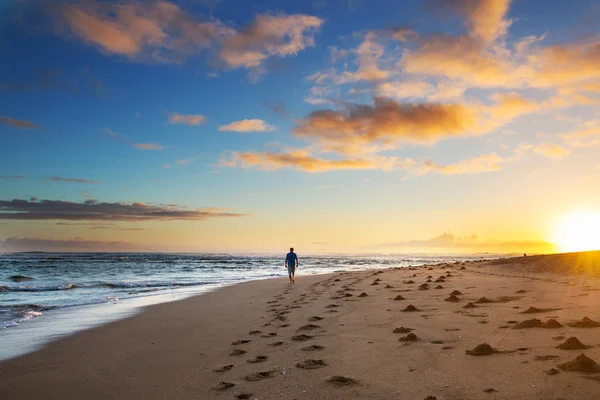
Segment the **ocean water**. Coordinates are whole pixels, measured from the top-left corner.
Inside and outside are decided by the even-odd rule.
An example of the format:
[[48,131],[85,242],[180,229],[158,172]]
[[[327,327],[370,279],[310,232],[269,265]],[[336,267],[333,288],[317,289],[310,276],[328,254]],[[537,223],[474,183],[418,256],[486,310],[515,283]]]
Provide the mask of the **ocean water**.
[[[284,255],[254,255],[246,256],[223,254],[90,253],[15,253],[0,255],[0,359],[16,355],[54,338],[129,315],[145,305],[175,300],[241,281],[285,276]],[[300,257],[298,276],[341,271],[388,268],[494,258],[492,255],[373,255],[366,256],[329,255]]]

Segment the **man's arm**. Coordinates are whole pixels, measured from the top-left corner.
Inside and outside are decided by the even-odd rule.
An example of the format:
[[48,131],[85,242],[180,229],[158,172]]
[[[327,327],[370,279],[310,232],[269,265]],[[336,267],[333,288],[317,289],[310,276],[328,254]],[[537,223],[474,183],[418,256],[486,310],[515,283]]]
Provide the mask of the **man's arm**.
[[296,255],[295,260],[295,264],[296,268],[297,268],[299,264],[298,258]]

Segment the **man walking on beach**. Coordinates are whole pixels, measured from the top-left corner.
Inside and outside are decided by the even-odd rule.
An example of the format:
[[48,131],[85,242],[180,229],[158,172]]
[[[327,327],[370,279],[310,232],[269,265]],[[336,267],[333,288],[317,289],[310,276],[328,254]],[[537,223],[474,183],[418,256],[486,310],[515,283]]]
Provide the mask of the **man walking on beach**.
[[290,248],[290,252],[286,255],[285,265],[287,268],[289,276],[290,284],[295,283],[295,271],[298,265],[298,259],[296,253],[294,253],[294,248]]

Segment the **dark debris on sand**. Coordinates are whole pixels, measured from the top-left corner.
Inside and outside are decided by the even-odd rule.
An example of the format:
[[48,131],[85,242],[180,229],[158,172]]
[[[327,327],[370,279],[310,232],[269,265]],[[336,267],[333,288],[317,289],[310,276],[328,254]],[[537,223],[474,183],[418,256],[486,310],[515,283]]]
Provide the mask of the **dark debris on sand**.
[[585,317],[581,319],[583,320],[572,322],[574,323],[570,323],[567,325],[571,327],[584,328],[589,328],[600,327],[600,322],[594,321],[587,317]]
[[461,300],[455,295],[451,295],[445,299],[444,300],[444,301],[451,302],[458,302]]
[[493,301],[484,297],[482,297],[480,298],[473,303],[477,304],[482,304],[493,303]]
[[483,343],[478,345],[472,350],[467,350],[464,352],[468,355],[475,356],[487,356],[493,354],[498,353],[498,351],[490,346],[490,345],[486,343]]
[[569,337],[569,338],[564,341],[566,342],[564,342],[555,347],[563,350],[577,350],[586,349],[590,347],[582,343],[578,338],[574,337]]
[[420,340],[413,332],[407,334],[407,335],[400,338],[399,337],[399,341],[410,342],[412,342]]
[[414,306],[415,305],[410,304],[401,311],[406,312],[415,312],[420,311],[419,309]]
[[593,360],[589,358],[582,353],[573,360],[559,365],[557,367],[564,371],[580,372],[589,373],[596,373],[600,372],[600,366]]

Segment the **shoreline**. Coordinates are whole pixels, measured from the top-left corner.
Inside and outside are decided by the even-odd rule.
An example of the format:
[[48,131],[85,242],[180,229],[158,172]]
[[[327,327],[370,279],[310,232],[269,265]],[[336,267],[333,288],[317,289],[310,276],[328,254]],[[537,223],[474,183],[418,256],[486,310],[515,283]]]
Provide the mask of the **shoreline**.
[[[431,395],[440,399],[463,398],[593,398],[600,384],[584,377],[600,375],[562,372],[558,366],[582,353],[600,363],[600,350],[596,339],[599,329],[568,328],[567,323],[586,317],[599,321],[600,282],[587,276],[568,273],[598,272],[600,251],[589,256],[574,254],[541,256],[439,266],[342,272],[298,277],[296,285],[286,285],[287,278],[275,278],[238,283],[186,299],[146,307],[139,314],[57,340],[32,353],[0,362],[0,397],[38,399],[172,398],[191,399],[228,398],[248,392],[255,398],[424,398]],[[562,326],[555,329],[512,329],[511,321],[556,319]],[[558,336],[575,336],[590,348],[573,352],[556,349]],[[464,353],[485,342],[502,353],[474,358]],[[475,311],[462,308],[484,296],[493,303],[476,305]],[[531,315],[520,314],[529,307],[547,310]],[[398,340],[411,332],[418,336],[415,342]],[[431,290],[417,290],[432,275]],[[326,380],[337,375],[356,380],[347,382]],[[392,332],[401,326],[414,329],[404,335]],[[447,300],[453,290],[461,291],[457,301]],[[410,303],[421,311],[401,312]],[[299,342],[291,338],[304,334],[313,337]],[[238,356],[230,355],[234,349],[247,352]],[[232,364],[232,368],[220,372],[212,371]],[[250,340],[245,344],[232,345],[236,340]],[[553,376],[545,372],[553,369],[559,372]],[[407,300],[392,300],[400,295]],[[302,349],[318,346],[312,351]]]
[[[246,281],[271,277],[276,273],[279,277],[285,276],[281,268],[273,269],[271,265],[266,265],[251,274],[240,272],[237,276],[231,275],[220,283],[212,283],[220,280],[218,274],[212,279],[201,274],[187,279],[173,278],[173,286],[156,286],[157,282],[167,284],[170,280],[158,274],[145,278],[151,281],[149,286],[144,286],[147,282],[115,279],[107,275],[99,278],[98,282],[77,276],[69,277],[60,282],[49,282],[39,287],[34,287],[40,277],[21,284],[8,282],[6,286],[0,286],[0,304],[6,296],[10,297],[11,286],[16,285],[16,293],[58,293],[73,285],[75,291],[68,291],[76,303],[80,290],[84,296],[90,288],[114,287],[115,289],[96,294],[93,302],[62,306],[37,298],[22,301],[22,308],[32,308],[23,314],[29,319],[25,321],[17,319],[3,322],[4,327],[0,327],[0,360],[9,359],[32,351],[57,338],[109,323],[136,313],[144,306],[202,294],[209,290]],[[473,255],[461,255],[457,258],[440,255],[434,256],[420,255],[416,257],[408,255],[402,255],[394,260],[385,258],[372,265],[364,266],[363,261],[374,263],[372,259],[346,257],[339,266],[339,270],[348,270],[363,266],[361,270],[386,267],[391,264],[405,266],[409,263],[422,264],[424,260],[432,263],[441,261],[448,262],[481,259]],[[322,258],[307,257],[302,272],[312,274],[321,274],[333,272],[337,268],[324,266]],[[99,254],[74,253],[73,257],[78,260],[109,261],[113,255]],[[126,263],[135,260],[147,260],[148,253],[137,253],[136,258],[126,257]],[[158,288],[149,290],[147,294],[129,293],[143,287]],[[28,272],[17,269],[12,273],[25,274]],[[60,258],[52,256],[53,263],[60,262]],[[197,259],[186,259],[185,262],[198,262]],[[25,285],[25,290],[20,292],[19,285]],[[43,252],[43,261],[49,256]],[[248,258],[249,262],[257,262],[252,258]],[[30,282],[34,282],[34,286],[29,289]],[[2,288],[8,288],[7,292],[2,292]],[[209,283],[199,284],[208,279]],[[8,305],[12,299],[7,298]]]

